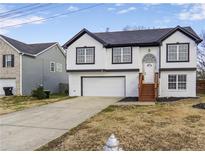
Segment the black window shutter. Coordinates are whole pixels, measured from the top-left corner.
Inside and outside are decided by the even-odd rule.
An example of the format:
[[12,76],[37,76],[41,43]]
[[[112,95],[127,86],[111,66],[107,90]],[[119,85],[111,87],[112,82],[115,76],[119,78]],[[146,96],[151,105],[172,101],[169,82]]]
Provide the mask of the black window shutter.
[[14,67],[14,55],[11,55],[11,61],[12,59],[11,66]]
[[3,56],[3,62],[2,60],[3,64],[3,67],[5,67],[6,59],[5,60],[6,56],[4,54]]

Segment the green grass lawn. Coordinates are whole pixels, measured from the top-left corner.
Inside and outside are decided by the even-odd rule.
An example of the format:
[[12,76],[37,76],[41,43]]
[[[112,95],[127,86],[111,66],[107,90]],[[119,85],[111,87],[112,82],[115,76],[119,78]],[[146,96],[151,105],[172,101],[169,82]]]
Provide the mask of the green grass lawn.
[[60,94],[51,94],[49,99],[47,99],[39,100],[33,97],[29,96],[14,96],[0,97],[0,115],[12,112],[21,110],[32,107],[37,106],[43,105],[59,101],[72,98],[74,97],[69,97],[68,95]]

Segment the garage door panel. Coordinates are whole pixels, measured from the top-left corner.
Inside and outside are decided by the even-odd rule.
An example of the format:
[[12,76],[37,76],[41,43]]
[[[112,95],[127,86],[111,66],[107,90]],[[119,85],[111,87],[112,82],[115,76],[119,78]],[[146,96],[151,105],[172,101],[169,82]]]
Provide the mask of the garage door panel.
[[125,77],[83,77],[82,84],[82,90],[83,96],[125,96]]

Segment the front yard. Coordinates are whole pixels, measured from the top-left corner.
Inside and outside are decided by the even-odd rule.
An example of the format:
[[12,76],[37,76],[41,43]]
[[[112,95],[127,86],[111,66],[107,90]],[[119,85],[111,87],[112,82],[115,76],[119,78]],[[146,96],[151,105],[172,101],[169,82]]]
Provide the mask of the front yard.
[[123,150],[205,150],[205,110],[193,108],[192,105],[201,102],[205,102],[205,94],[199,99],[189,99],[172,102],[168,104],[158,104],[154,106],[111,106],[106,109],[97,115],[88,120],[52,142],[51,142],[38,150],[101,150],[109,136],[114,133],[119,140]]
[[32,107],[37,106],[43,105],[59,101],[72,98],[66,95],[61,94],[52,94],[49,99],[47,99],[39,100],[33,97],[27,96],[14,96],[4,97],[0,97],[0,115],[12,112],[21,110]]

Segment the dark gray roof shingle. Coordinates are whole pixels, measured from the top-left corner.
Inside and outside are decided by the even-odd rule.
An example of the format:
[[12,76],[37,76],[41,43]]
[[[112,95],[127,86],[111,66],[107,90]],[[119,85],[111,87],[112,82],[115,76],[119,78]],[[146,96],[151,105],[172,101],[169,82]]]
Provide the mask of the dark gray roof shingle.
[[170,35],[177,30],[181,31],[182,32],[186,35],[190,37],[198,43],[202,41],[199,37],[194,31],[191,27],[182,27],[178,26],[174,28],[153,29],[140,30],[124,31],[108,32],[92,33],[85,29],[82,30],[67,42],[62,46],[65,48],[66,48],[70,45],[76,40],[84,34],[86,33],[103,44],[106,47],[118,46],[129,45],[137,45],[141,46],[154,45],[159,45],[162,41],[164,39]]
[[[98,33],[94,33],[95,35],[104,41],[108,44],[113,44],[111,45],[120,44],[133,44],[154,43],[158,42],[158,40],[164,36],[174,28],[165,28],[163,29],[152,29],[140,30],[126,31],[110,32]],[[192,29],[191,27],[182,27],[194,35],[197,35]]]
[[23,53],[33,55],[37,54],[51,46],[57,43],[58,42],[44,43],[28,44],[24,43],[14,39],[8,37],[3,35],[0,35],[3,38],[18,50]]
[[42,51],[57,43],[58,42],[53,42],[49,43],[43,43],[29,44],[29,45],[32,49],[33,50],[29,53],[33,54],[37,54]]

